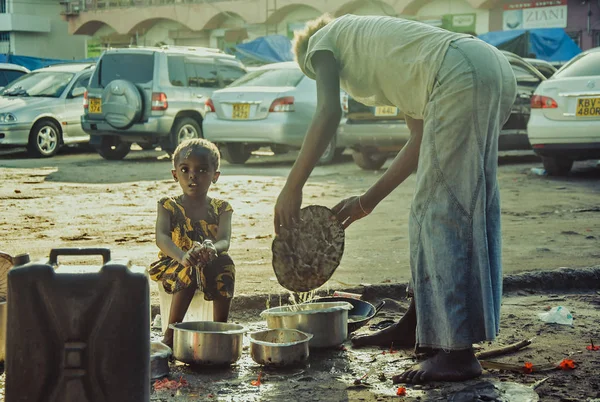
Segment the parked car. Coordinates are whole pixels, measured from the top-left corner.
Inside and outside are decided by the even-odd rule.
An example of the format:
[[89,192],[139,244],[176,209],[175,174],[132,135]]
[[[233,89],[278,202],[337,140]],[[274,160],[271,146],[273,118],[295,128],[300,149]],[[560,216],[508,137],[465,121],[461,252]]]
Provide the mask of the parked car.
[[[228,88],[216,91],[206,102],[206,116],[204,124],[204,134],[205,138],[218,144],[225,160],[233,164],[243,164],[248,160],[252,152],[262,147],[269,146],[276,153],[284,152],[289,149],[300,148],[315,112],[317,103],[316,82],[305,76],[295,62],[282,62],[266,65],[258,68],[231,84]],[[337,146],[335,136],[319,161],[326,164],[343,152],[343,147]]]
[[129,48],[108,50],[101,55],[84,101],[84,112],[81,118],[83,129],[90,134],[92,143],[103,158],[111,160],[123,159],[129,152],[131,144],[135,142],[143,148],[151,148],[156,145],[170,153],[185,139],[202,137],[205,101],[216,89],[223,88],[246,73],[245,66],[234,57],[216,49],[171,47],[159,48]]
[[28,69],[19,65],[8,63],[0,63],[0,92],[4,88],[10,83],[24,75],[30,72]]
[[[339,142],[353,149],[353,158],[356,164],[363,169],[374,170],[381,168],[389,156],[395,154],[403,147],[410,137],[410,132],[406,126],[403,113],[395,107],[368,107],[347,96],[344,100],[344,108],[346,116],[345,124],[341,125],[338,135]],[[531,64],[519,56],[509,52],[503,51],[511,65],[517,79],[518,93],[509,118],[501,130],[499,141],[499,150],[524,150],[531,149],[527,135],[527,123],[530,112],[530,100],[534,89],[547,78]]]
[[8,85],[0,94],[0,147],[19,147],[26,146],[30,154],[37,157],[49,157],[54,155],[62,145],[85,143],[89,142],[89,137],[81,128],[80,117],[82,113],[81,105],[83,96],[94,68],[94,64],[86,63],[56,65],[36,70],[19,78]]
[[544,60],[532,58],[525,58],[523,59],[533,66],[547,78],[549,78],[558,70],[555,66],[549,62]]
[[534,152],[542,157],[544,167],[549,175],[566,175],[571,169],[574,161],[600,159],[600,49],[596,48],[582,53],[563,66],[548,80],[539,85],[531,100],[531,117],[528,124],[528,136]]

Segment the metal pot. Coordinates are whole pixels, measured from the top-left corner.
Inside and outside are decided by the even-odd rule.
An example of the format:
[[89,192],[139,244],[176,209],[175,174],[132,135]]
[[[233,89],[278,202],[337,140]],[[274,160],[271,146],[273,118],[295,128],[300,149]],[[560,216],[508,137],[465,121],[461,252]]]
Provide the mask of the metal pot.
[[307,334],[298,330],[288,329],[271,329],[250,334],[250,351],[252,359],[259,364],[269,366],[281,366],[299,364],[303,363],[309,358],[309,341],[313,338],[313,334]]
[[353,307],[348,313],[348,332],[353,333],[365,325],[378,314],[381,309],[385,304],[385,301],[381,301],[375,308],[371,303],[361,300],[355,299],[348,297],[337,297],[323,297],[306,302],[307,303],[316,303],[340,301],[344,301],[350,303]]
[[203,321],[190,322],[192,321],[169,325],[174,331],[173,355],[175,359],[188,364],[195,365],[229,365],[234,363],[241,358],[243,335],[247,331],[243,326],[235,324]]
[[347,323],[348,321],[348,311],[352,309],[352,305],[346,302],[328,302],[324,303],[302,304],[298,305],[277,307],[266,310],[261,313],[261,317],[266,318],[268,329],[295,329],[307,333],[312,334],[313,338],[309,341],[309,346],[315,348],[322,348],[335,347],[341,344],[347,339],[348,333]]

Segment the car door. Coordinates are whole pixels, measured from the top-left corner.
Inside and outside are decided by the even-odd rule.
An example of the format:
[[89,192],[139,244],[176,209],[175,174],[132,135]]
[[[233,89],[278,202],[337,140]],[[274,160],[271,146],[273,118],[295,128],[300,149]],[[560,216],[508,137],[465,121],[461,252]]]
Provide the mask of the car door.
[[205,102],[212,94],[216,90],[220,87],[218,76],[218,68],[213,58],[186,57],[184,61],[188,87],[191,101],[193,109],[204,111],[204,106]]
[[90,137],[83,130],[81,126],[81,116],[84,112],[83,105],[83,93],[88,87],[92,71],[87,71],[74,79],[74,82],[68,90],[65,100],[65,107],[62,118],[62,124],[66,123],[66,128],[63,134],[63,141],[66,143],[81,142]]
[[218,71],[220,83],[220,87],[224,88],[228,86],[233,82],[240,78],[246,74],[246,70],[237,64],[219,61],[218,66]]

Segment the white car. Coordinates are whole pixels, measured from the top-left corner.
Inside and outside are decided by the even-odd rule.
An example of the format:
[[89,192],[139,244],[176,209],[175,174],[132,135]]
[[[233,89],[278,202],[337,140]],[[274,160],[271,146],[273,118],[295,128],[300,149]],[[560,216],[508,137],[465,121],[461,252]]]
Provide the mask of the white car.
[[534,151],[542,157],[544,167],[549,175],[566,175],[570,171],[574,161],[600,159],[600,48],[594,48],[578,55],[560,69],[549,79],[541,83],[535,91],[531,101],[531,113],[528,125],[528,137]]

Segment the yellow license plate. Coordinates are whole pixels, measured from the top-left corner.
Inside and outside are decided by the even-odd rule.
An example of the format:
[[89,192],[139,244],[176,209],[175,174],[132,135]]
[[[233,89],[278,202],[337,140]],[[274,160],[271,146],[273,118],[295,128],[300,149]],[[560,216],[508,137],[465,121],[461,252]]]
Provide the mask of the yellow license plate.
[[102,110],[101,99],[93,98],[92,97],[89,101],[89,113],[93,113],[96,114],[102,113]]
[[576,117],[600,117],[600,98],[577,98]]
[[397,116],[399,110],[395,107],[389,106],[379,106],[375,108],[375,116]]
[[249,118],[250,108],[250,104],[234,104],[233,107],[232,118],[235,119],[247,119]]

